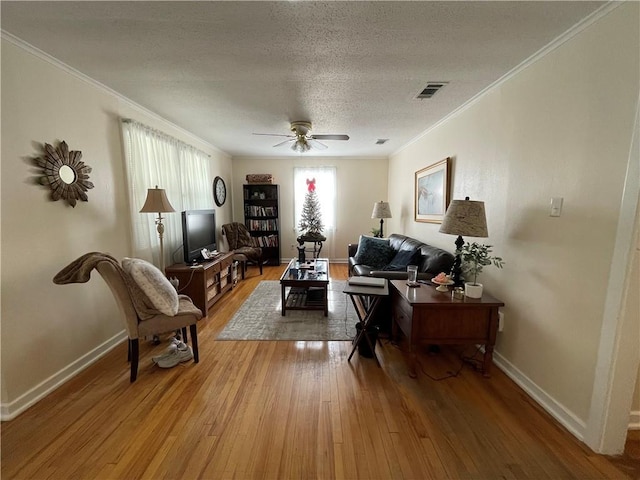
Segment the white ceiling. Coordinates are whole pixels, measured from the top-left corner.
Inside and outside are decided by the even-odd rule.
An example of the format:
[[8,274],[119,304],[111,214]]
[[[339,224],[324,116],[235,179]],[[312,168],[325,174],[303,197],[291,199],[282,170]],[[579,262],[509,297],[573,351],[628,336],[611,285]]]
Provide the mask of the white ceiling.
[[[219,2],[15,2],[1,1],[1,29],[48,54],[234,156],[298,155],[285,146],[274,148],[283,138],[251,135],[257,133],[289,134],[289,121],[306,120],[313,122],[313,134],[349,134],[350,141],[326,141],[328,150],[305,154],[336,156],[386,156],[401,148],[604,4],[584,1],[390,2],[347,1]],[[430,100],[415,99],[428,82],[449,82]],[[385,145],[375,145],[377,139],[390,139]]]

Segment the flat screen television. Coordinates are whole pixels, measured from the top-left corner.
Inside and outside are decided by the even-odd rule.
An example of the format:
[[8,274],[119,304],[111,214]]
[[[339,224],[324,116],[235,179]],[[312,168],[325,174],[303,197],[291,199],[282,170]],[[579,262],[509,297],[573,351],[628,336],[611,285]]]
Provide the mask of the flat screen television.
[[183,253],[185,263],[190,264],[197,262],[202,262],[204,259],[201,252],[203,248],[209,251],[216,250],[217,246],[216,237],[216,225],[215,210],[211,209],[209,210],[187,210],[182,212]]

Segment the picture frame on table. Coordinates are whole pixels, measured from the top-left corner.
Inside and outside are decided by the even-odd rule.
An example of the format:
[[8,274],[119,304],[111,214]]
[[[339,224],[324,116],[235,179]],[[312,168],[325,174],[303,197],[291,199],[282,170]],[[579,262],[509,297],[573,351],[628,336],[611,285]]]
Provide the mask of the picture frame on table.
[[437,223],[442,223],[445,213],[450,201],[450,181],[451,159],[452,158],[448,157],[440,161],[415,172],[414,211],[414,218],[416,222]]

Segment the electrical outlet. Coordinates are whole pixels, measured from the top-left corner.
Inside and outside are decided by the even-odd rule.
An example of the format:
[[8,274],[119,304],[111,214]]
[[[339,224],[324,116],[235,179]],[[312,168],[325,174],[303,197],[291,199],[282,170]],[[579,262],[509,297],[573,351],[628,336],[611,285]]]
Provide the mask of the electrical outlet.
[[504,327],[504,313],[501,311],[499,311],[498,314],[498,318],[499,322],[498,329],[499,332],[502,332]]

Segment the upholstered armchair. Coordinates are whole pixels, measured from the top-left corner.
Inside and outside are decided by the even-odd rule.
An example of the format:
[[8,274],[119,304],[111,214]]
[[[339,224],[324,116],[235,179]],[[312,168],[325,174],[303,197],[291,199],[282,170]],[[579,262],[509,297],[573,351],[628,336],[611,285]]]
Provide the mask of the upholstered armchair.
[[91,252],[80,257],[59,272],[53,279],[55,284],[84,283],[88,281],[92,270],[96,269],[105,281],[113,294],[117,304],[128,335],[128,359],[130,363],[130,381],[134,382],[137,377],[139,358],[139,339],[181,330],[186,343],[186,326],[190,330],[194,364],[199,362],[197,331],[197,321],[203,317],[202,313],[192,302],[190,298],[184,295],[179,295],[159,269],[143,260],[137,259],[124,259],[121,264],[110,255],[98,252]]
[[237,222],[222,225],[222,230],[223,234],[226,238],[229,249],[234,254],[233,259],[238,261],[241,266],[241,275],[243,280],[248,262],[258,265],[261,276],[263,272],[262,248],[253,245],[249,231],[244,224]]

